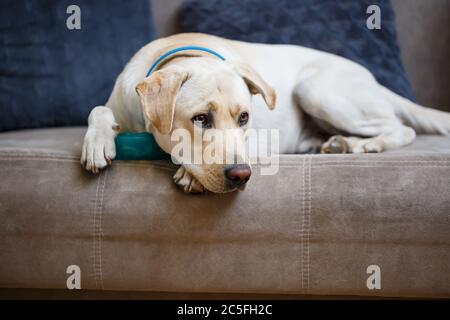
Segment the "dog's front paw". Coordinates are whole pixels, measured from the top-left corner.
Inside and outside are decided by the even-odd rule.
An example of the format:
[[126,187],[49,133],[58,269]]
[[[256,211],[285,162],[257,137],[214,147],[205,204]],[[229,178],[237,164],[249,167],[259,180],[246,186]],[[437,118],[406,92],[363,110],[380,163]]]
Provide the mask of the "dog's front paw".
[[200,193],[204,191],[204,188],[202,184],[191,174],[182,166],[177,170],[173,178],[174,182],[186,192],[191,193]]
[[102,169],[111,164],[116,155],[115,144],[115,133],[113,129],[109,130],[99,130],[95,128],[89,128],[85,136],[82,149],[82,153],[80,161],[82,166],[87,170],[93,173],[98,173]]

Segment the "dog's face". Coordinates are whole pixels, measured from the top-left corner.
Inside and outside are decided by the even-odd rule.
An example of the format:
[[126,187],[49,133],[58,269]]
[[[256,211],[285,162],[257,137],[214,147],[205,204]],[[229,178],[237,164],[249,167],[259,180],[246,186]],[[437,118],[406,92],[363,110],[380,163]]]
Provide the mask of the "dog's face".
[[[136,90],[140,97],[144,115],[148,124],[148,131],[154,134],[156,140],[162,149],[173,156],[209,191],[221,193],[243,188],[250,177],[251,169],[245,147],[245,133],[251,123],[251,94],[261,94],[270,109],[274,109],[276,96],[274,90],[247,64],[234,64],[210,58],[191,58],[175,62],[156,72],[137,85]],[[186,144],[185,134],[190,138]]]

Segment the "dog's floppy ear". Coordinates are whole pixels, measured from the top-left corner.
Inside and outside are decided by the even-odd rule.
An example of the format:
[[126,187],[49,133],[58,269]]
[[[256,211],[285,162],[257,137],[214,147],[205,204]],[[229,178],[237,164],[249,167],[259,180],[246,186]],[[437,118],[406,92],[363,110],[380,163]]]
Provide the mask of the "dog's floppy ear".
[[175,102],[177,94],[182,85],[188,79],[188,73],[167,68],[153,73],[153,74],[142,81],[136,86],[136,91],[140,98],[144,114],[154,127],[162,134],[166,134],[171,131],[175,110]]
[[239,74],[244,80],[252,94],[261,94],[268,107],[272,110],[275,108],[276,100],[276,93],[274,89],[262,79],[260,75],[249,65],[245,63],[235,63],[234,65]]

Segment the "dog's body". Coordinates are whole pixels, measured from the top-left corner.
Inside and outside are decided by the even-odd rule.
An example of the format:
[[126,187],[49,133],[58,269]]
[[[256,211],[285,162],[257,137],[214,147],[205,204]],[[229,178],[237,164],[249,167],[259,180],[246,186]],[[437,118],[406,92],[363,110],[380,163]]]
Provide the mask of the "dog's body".
[[[210,114],[214,116],[213,127],[217,129],[247,129],[250,124],[241,120],[248,117],[251,109],[252,128],[276,129],[280,131],[280,153],[305,153],[317,150],[329,153],[341,153],[380,152],[387,149],[398,148],[412,142],[417,132],[426,133],[450,134],[450,114],[419,106],[379,85],[369,71],[354,62],[331,54],[293,45],[274,45],[245,43],[203,34],[181,34],[154,41],[141,49],[132,59],[118,78],[113,91],[106,105],[94,108],[89,118],[89,128],[85,138],[81,161],[87,170],[95,172],[105,167],[115,156],[114,137],[118,131],[148,131],[154,134],[159,145],[167,152],[172,152],[173,144],[170,140],[170,132],[177,127],[191,130],[192,123],[186,120],[199,113],[198,109],[204,110],[202,121]],[[231,175],[240,183],[231,185],[224,182],[224,166],[206,168],[184,164],[173,178],[188,191],[202,191],[204,187],[215,192],[223,192],[233,190],[248,177],[250,173],[237,170]],[[219,53],[227,59],[223,61],[206,53],[196,52],[183,52],[172,57],[158,66],[159,70],[145,78],[150,66],[162,55],[172,49],[188,45],[203,46]],[[238,150],[238,155],[243,163],[248,162],[247,155]],[[251,102],[249,92],[262,94]],[[327,133],[331,138],[326,142],[318,131]],[[340,133],[349,137],[334,136]]]

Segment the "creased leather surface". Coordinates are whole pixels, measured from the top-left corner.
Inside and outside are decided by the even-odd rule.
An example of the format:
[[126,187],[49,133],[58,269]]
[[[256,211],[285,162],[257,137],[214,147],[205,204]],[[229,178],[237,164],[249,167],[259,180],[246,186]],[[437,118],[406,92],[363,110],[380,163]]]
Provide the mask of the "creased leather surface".
[[[211,194],[187,195],[176,189],[171,179],[176,167],[166,162],[115,162],[112,167],[95,177],[82,171],[78,162],[79,150],[84,128],[25,131],[0,135],[0,286],[14,288],[66,288],[66,267],[73,264],[80,266],[82,272],[81,285],[84,289],[203,292],[301,293],[306,294],[450,297],[450,139],[441,137],[420,137],[416,143],[404,150],[377,155],[346,155],[282,156],[278,175],[261,177],[257,166],[247,191],[222,195]],[[373,263],[381,267],[381,290],[368,290],[366,268]]]

